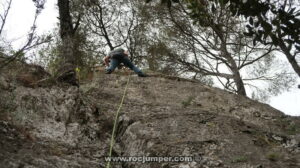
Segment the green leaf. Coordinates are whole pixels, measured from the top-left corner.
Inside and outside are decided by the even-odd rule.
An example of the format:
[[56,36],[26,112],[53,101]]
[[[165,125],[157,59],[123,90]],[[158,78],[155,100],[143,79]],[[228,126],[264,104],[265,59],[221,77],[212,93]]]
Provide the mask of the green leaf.
[[274,34],[270,34],[270,36],[274,45],[277,46],[278,46],[279,43],[277,38]]
[[270,33],[272,30],[272,25],[267,22],[262,22],[262,26],[267,33]]
[[296,8],[292,8],[289,12],[289,14],[293,14]]

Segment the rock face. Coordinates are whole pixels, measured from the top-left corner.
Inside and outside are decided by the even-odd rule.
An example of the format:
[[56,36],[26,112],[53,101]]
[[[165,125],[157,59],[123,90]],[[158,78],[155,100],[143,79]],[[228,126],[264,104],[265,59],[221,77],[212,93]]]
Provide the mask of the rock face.
[[[121,168],[213,168],[217,167],[238,168],[265,168],[300,167],[300,118],[287,116],[267,105],[218,89],[209,87],[199,83],[186,81],[179,79],[170,79],[159,77],[140,78],[131,75],[126,96],[118,120],[118,125],[116,133],[116,142],[113,149],[113,156],[138,156],[161,157],[194,156],[193,160],[186,162],[112,162],[110,167]],[[4,77],[0,77],[0,167],[16,168],[21,167],[29,168],[38,167],[52,168],[57,167],[105,167],[106,163],[104,157],[108,155],[111,135],[115,114],[122,97],[128,76],[112,74],[111,75],[99,74],[94,81],[84,84],[80,88],[60,86],[30,88],[14,84]]]

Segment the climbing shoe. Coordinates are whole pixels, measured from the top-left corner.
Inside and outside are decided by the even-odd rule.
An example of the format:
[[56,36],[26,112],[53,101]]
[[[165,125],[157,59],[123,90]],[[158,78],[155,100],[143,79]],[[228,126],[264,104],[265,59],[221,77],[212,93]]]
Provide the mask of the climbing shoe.
[[141,77],[148,77],[148,75],[141,73],[139,73],[138,76]]
[[111,74],[113,72],[109,69],[106,69],[105,75],[106,74]]

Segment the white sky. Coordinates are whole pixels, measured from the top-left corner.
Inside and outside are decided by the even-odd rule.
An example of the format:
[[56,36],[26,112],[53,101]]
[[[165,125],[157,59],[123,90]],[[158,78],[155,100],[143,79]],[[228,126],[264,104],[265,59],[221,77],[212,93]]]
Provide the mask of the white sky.
[[[34,18],[35,12],[35,8],[34,3],[30,0],[12,0],[12,6],[7,19],[8,19],[5,25],[3,34],[8,41],[12,41],[15,48],[24,43],[27,37],[27,33],[28,33],[32,25]],[[40,34],[50,31],[57,24],[58,18],[57,20],[58,15],[56,3],[57,3],[57,0],[47,0],[46,4],[44,9],[38,18],[37,23],[38,29],[37,27],[37,32]],[[0,0],[0,4],[6,1],[8,0]],[[1,6],[0,7],[0,11],[2,11]]]
[[[29,31],[33,21],[35,12],[35,8],[33,4],[32,0],[13,0],[11,10],[8,16],[8,20],[4,28],[4,32],[3,34],[8,41],[12,41],[15,46],[22,45],[22,41],[26,40],[26,33]],[[289,115],[294,115],[300,116],[300,90],[296,86],[288,92],[286,92],[278,96],[270,98],[270,105],[280,110]],[[50,31],[54,28],[58,21],[57,16],[58,18],[57,4],[56,6],[57,0],[47,0],[45,7],[37,21],[37,33],[42,34]],[[0,5],[6,0],[0,0]],[[0,6],[0,11],[4,10]],[[298,80],[298,84],[300,84],[300,80]]]
[[[270,101],[270,105],[277,109],[281,110],[282,111],[287,114],[295,116],[300,116],[300,89],[295,86],[291,91],[287,92],[275,97],[272,97]],[[300,80],[298,80],[298,84],[300,84]]]

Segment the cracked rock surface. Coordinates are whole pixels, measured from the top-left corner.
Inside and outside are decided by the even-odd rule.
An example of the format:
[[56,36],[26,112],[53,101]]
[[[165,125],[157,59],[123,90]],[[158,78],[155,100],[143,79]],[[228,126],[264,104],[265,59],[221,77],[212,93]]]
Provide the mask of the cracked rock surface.
[[[116,135],[116,142],[113,149],[113,156],[147,156],[152,157],[193,156],[194,160],[187,162],[113,162],[111,167],[120,168],[212,168],[216,167],[239,168],[295,168],[300,167],[300,117],[290,117],[267,105],[219,89],[206,86],[199,83],[176,79],[169,79],[162,77],[154,77],[140,78],[131,75],[125,100],[120,113]],[[27,168],[54,167],[66,168],[71,167],[105,167],[104,157],[108,155],[109,146],[115,113],[121,100],[128,76],[99,74],[92,82],[82,84],[80,88],[63,86],[31,87],[26,87],[20,84],[14,84],[3,76],[0,81],[0,167],[16,168],[23,167]]]

